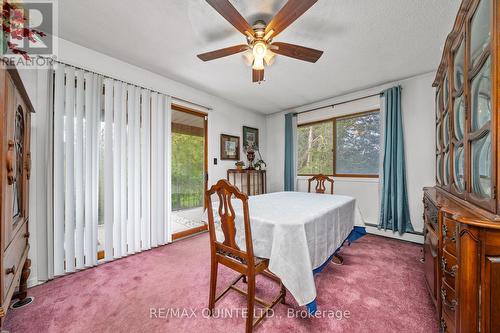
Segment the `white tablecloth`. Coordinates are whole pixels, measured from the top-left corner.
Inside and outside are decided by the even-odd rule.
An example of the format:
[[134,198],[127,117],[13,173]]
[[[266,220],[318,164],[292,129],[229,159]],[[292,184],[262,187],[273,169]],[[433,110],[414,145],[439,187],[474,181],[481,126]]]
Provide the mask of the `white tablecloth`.
[[[281,279],[286,287],[300,305],[305,305],[316,299],[316,290],[312,271],[323,264],[342,244],[356,225],[362,225],[361,216],[358,212],[354,198],[346,196],[296,192],[275,192],[275,193],[249,197],[249,210],[254,252],[256,256],[269,259],[269,269]],[[233,199],[233,204],[236,216],[237,242],[240,248],[244,249],[244,234],[241,201]],[[218,202],[214,202],[214,216],[217,222],[217,214]],[[220,242],[224,239],[220,229],[216,236]]]

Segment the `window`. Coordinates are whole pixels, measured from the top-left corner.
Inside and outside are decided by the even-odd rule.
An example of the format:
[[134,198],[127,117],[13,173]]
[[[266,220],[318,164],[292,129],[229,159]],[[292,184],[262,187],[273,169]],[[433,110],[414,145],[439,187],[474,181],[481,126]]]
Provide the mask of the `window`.
[[320,173],[327,174],[333,174],[333,123],[329,121],[327,122],[323,122],[301,126],[298,127],[298,174],[316,174]]
[[298,175],[308,175],[321,173],[336,176],[355,176],[378,177],[379,171],[380,137],[380,114],[379,110],[339,117],[320,122],[298,125]]

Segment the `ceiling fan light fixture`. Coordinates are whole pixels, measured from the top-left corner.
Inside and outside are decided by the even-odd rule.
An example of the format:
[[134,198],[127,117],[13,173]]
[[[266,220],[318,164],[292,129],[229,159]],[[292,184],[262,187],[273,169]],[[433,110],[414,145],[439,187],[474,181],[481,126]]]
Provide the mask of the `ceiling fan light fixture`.
[[275,58],[276,54],[268,49],[268,50],[265,57],[264,58],[265,63],[267,66],[271,66],[275,62]]
[[258,41],[253,45],[252,52],[253,52],[254,60],[252,68],[255,70],[263,70],[264,68],[264,58],[266,57],[267,51],[267,46],[264,42],[260,41]]
[[264,68],[264,59],[262,58],[257,58],[257,56],[254,60],[252,68],[255,70],[263,70]]
[[253,50],[247,50],[242,54],[245,65],[249,66],[250,68],[253,64],[254,58],[252,51]]
[[276,37],[314,5],[319,0],[287,0],[285,5],[276,13],[269,23],[259,20],[251,26],[236,9],[229,0],[206,0],[216,11],[246,37],[246,44],[236,45],[197,55],[203,61],[208,61],[221,58],[239,53],[244,53],[243,58],[246,64],[252,67],[252,82],[259,82],[264,81],[264,66],[269,66],[273,64],[275,59],[276,54],[297,59],[303,61],[314,63],[321,57],[323,51],[288,43],[272,41]]
[[255,58],[259,58],[263,59],[265,56],[267,52],[267,46],[264,42],[260,41],[258,42],[256,42],[253,46],[253,54]]

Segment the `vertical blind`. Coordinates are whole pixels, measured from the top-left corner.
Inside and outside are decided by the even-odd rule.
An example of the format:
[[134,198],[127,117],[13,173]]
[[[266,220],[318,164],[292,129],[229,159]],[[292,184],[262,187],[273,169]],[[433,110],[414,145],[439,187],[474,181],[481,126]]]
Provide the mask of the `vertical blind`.
[[170,240],[170,163],[171,99],[165,95],[63,64],[57,64],[54,69],[53,158],[54,168],[53,179],[54,253],[54,276],[61,275],[98,264],[98,251],[103,249],[105,261],[115,259],[165,244]]

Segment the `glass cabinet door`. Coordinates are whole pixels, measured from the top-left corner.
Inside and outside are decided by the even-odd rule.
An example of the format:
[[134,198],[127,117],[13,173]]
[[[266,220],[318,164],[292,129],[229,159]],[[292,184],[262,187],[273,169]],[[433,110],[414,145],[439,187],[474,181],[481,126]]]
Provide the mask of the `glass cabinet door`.
[[449,144],[449,120],[448,113],[446,113],[443,118],[442,130],[443,146],[446,149]]
[[491,181],[492,171],[491,148],[491,81],[491,62],[489,58],[477,75],[473,78],[471,88],[471,136],[474,140],[471,140],[471,163],[472,189],[473,193],[481,197],[487,198],[491,197],[492,182]]
[[448,75],[445,75],[444,81],[443,92],[443,102],[444,110],[446,113],[448,105],[449,88],[449,84]]
[[465,162],[464,139],[465,112],[464,94],[454,100],[453,134],[454,138],[453,149],[453,176],[454,190],[458,192],[457,194],[462,194],[465,190]]
[[443,174],[442,155],[443,140],[442,131],[442,109],[443,103],[442,105],[443,89],[439,87],[436,93],[435,103],[436,123],[436,133],[435,131],[436,139],[436,159],[435,163],[436,167],[436,181],[438,185],[442,185]]
[[441,140],[441,122],[439,122],[436,127],[436,150],[439,151],[441,150],[442,143]]
[[464,173],[465,165],[465,160],[464,147],[462,146],[456,146],[454,150],[454,182],[457,190],[461,193],[463,193],[465,189],[465,171]]
[[492,27],[492,0],[480,0],[470,21],[470,59],[468,63],[470,107],[469,131],[468,136],[470,156],[470,186],[468,190],[470,194],[469,199],[488,210],[496,211],[496,205],[493,199],[493,190],[494,184],[493,177],[494,159],[495,153],[492,149],[492,61],[491,55]]
[[449,132],[449,114],[450,113],[446,112],[443,117],[442,124],[442,147],[446,152],[443,157],[443,176],[442,181],[445,186],[449,185],[450,179],[450,164],[449,157],[450,159],[449,148],[450,141]]
[[472,0],[466,7],[465,19],[459,21],[453,30],[453,39],[446,45],[435,83],[436,88],[436,145],[436,181],[442,189],[460,199],[494,213],[500,208],[500,201],[496,199],[498,175],[498,151],[496,130],[500,130],[498,126],[497,115],[492,112],[498,112],[495,92],[499,89],[496,76],[498,56],[496,34],[497,23],[493,20],[498,18],[498,0]]
[[442,155],[440,154],[437,155],[436,166],[436,176],[438,184],[442,185]]
[[435,104],[436,125],[436,139],[435,137],[436,143],[436,150],[438,153],[441,149],[442,144],[441,127],[441,108],[442,104],[441,103],[442,93],[441,89],[438,89],[436,93]]
[[466,109],[465,104],[464,82],[465,78],[465,48],[464,29],[458,38],[459,43],[453,52],[453,77],[452,110],[450,115],[452,127],[451,135],[450,158],[453,172],[452,177],[452,185],[450,190],[456,195],[461,196],[465,190],[465,150],[464,146]]
[[472,190],[475,195],[485,198],[490,198],[492,193],[492,172],[491,167],[492,163],[491,158],[491,136],[489,132],[489,133],[480,139],[473,141],[471,150],[472,156],[472,164],[471,168],[472,174]]
[[445,185],[445,186],[449,185],[450,175],[450,163],[449,159],[450,155],[448,151],[444,154],[443,167],[443,185]]
[[461,140],[463,140],[464,136],[465,114],[465,105],[463,95],[455,99],[454,108],[454,134],[456,139],[460,141]]
[[464,59],[465,57],[464,42],[462,41],[458,49],[455,54],[454,65],[454,85],[455,91],[459,92],[462,91],[464,84],[464,66],[465,62]]
[[491,41],[491,20],[492,6],[493,0],[481,0],[471,21],[470,35],[470,61],[471,67],[475,67],[479,61],[481,56],[486,49],[488,49]]
[[491,58],[488,58],[479,73],[474,78],[472,81],[471,94],[471,102],[472,106],[471,111],[471,118],[472,122],[471,130],[474,131],[481,129],[487,122],[491,120]]
[[17,218],[22,216],[23,198],[23,185],[24,151],[25,125],[24,116],[24,111],[20,105],[16,110],[14,122],[14,180],[12,186],[13,194],[12,213],[13,223],[17,223]]
[[437,91],[435,97],[435,120],[438,121],[440,116],[439,101],[439,91]]

